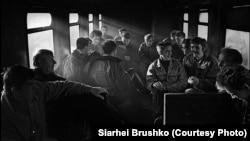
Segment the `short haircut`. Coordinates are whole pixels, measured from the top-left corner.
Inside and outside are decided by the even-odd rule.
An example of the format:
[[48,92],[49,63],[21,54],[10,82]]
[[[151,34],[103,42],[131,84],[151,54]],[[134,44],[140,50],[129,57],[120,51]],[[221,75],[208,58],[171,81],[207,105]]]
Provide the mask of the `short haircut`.
[[121,28],[117,31],[122,32],[127,32],[128,30],[124,28]]
[[33,65],[36,67],[42,67],[40,66],[39,65],[39,61],[40,59],[44,59],[44,56],[51,55],[49,56],[53,56],[53,52],[49,50],[45,49],[40,49],[33,57]]
[[249,84],[250,75],[249,70],[247,70],[244,66],[240,65],[230,65],[222,68],[217,74],[217,79],[218,83],[224,87],[228,87],[237,90],[241,90],[243,88],[244,84]]
[[35,72],[32,70],[26,67],[19,65],[14,65],[10,67],[4,72],[3,76],[4,88],[7,92],[11,92],[11,88],[13,87],[17,88],[21,88],[25,82],[26,81],[34,78],[35,76]]
[[172,30],[170,33],[171,38],[172,37],[176,36],[177,32],[180,32],[177,30]]
[[191,39],[190,44],[200,44],[202,47],[203,51],[206,51],[207,49],[207,43],[205,39],[199,37],[195,37]]
[[87,46],[89,46],[87,45],[91,43],[90,40],[91,39],[81,37],[79,38],[78,38],[76,43],[77,45],[77,49],[83,49]]
[[161,54],[163,50],[168,46],[172,46],[170,42],[159,42],[156,47],[157,49],[157,51],[158,49]]
[[102,32],[99,30],[93,30],[90,34],[90,38],[94,38],[94,36],[100,36],[101,37],[102,36]]
[[105,54],[110,54],[111,53],[116,49],[117,45],[118,44],[114,43],[116,42],[110,39],[109,39],[105,41],[104,42],[102,46],[103,50]]
[[243,58],[241,54],[238,50],[230,48],[223,48],[222,50],[221,48],[221,52],[220,54],[224,55],[224,61],[228,64],[242,64],[243,60]]
[[153,38],[153,35],[151,34],[146,34],[144,37],[145,42],[146,41],[151,38]]
[[130,39],[131,36],[130,33],[125,33],[124,38],[126,39]]
[[180,31],[179,30],[176,34],[177,37],[180,37],[185,38],[186,36],[184,32]]

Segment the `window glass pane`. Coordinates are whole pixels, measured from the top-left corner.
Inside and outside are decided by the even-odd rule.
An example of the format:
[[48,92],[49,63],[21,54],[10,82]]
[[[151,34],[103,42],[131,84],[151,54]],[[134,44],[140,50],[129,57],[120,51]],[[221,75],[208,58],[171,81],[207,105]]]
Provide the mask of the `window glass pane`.
[[89,35],[93,30],[93,23],[89,23]]
[[89,21],[93,21],[93,14],[89,14]]
[[71,52],[74,52],[72,51],[76,49],[76,41],[79,37],[79,25],[75,25],[77,26],[70,26],[70,41],[71,47],[70,45],[71,49]]
[[234,30],[228,29],[226,31],[226,37],[225,46],[228,47],[236,49],[241,53],[243,58],[243,62],[242,65],[243,65],[249,69],[250,67],[250,62],[249,58],[250,52],[249,53],[250,41],[250,32],[246,32]]
[[183,25],[183,31],[186,35],[187,38],[188,36],[188,23],[184,22]]
[[78,18],[79,18],[77,13],[70,13],[69,18],[70,23],[77,23],[78,22]]
[[40,49],[47,49],[52,51],[53,52],[54,52],[53,39],[53,32],[52,30],[49,30],[45,31],[39,32],[28,34],[28,40],[29,56],[30,68],[34,68],[33,63],[33,55]]
[[200,13],[199,18],[199,22],[208,23],[208,13],[206,12],[202,13]]
[[42,27],[50,26],[51,25],[52,17],[51,19],[51,14],[49,13],[28,13],[27,16],[27,27],[28,29]]
[[184,13],[184,21],[188,21],[188,13]]
[[208,26],[200,25],[198,25],[198,37],[199,37],[203,38],[207,40],[208,30]]
[[103,15],[99,14],[99,20],[102,20],[102,16]]
[[101,30],[102,25],[102,21],[99,21],[99,29]]

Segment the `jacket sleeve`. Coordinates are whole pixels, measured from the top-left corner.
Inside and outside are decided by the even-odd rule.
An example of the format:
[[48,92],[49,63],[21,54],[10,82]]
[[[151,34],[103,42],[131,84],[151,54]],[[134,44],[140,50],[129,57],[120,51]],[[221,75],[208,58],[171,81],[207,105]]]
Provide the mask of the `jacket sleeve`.
[[81,82],[81,83],[85,82],[84,79],[85,79],[83,70],[84,66],[84,62],[80,62],[83,60],[80,60],[80,59],[73,56],[69,56],[67,60],[65,60],[63,72],[65,78],[70,81]]
[[126,75],[124,70],[121,65],[117,65],[116,68],[115,74],[116,78],[114,81],[114,82],[120,91],[126,91],[126,90],[131,88],[130,84],[131,86],[130,81],[128,75]]
[[152,91],[152,84],[156,82],[157,82],[157,77],[155,72],[154,63],[155,62],[151,63],[149,67],[148,68],[146,77],[147,85],[147,89],[151,91]]
[[208,67],[206,74],[206,78],[202,79],[199,79],[198,89],[199,88],[200,88],[205,91],[209,92],[212,91],[216,91],[215,83],[216,81],[216,76],[219,70],[216,60],[213,60]]
[[58,99],[60,97],[65,97],[69,96],[85,94],[89,94],[92,87],[88,85],[81,83],[74,82],[68,81],[53,81],[55,82],[51,82],[41,83],[41,85],[42,89],[45,96],[45,100],[48,101],[54,99]]
[[178,79],[176,83],[169,85],[168,85],[166,81],[164,83],[163,81],[163,86],[166,87],[168,92],[183,92],[185,89],[187,85],[187,76],[184,68],[182,64],[180,63],[179,62],[178,69],[178,76],[177,80]]
[[139,48],[138,51],[140,62],[142,62],[146,63],[150,62],[150,60],[146,55],[145,53],[146,51],[145,45],[142,43]]
[[140,44],[138,51],[138,54],[141,56],[145,55],[144,54],[143,44]]
[[72,80],[72,77],[71,79],[73,72],[74,74],[73,69],[73,64],[71,63],[72,57],[68,56],[65,60],[63,64],[63,76],[68,80]]

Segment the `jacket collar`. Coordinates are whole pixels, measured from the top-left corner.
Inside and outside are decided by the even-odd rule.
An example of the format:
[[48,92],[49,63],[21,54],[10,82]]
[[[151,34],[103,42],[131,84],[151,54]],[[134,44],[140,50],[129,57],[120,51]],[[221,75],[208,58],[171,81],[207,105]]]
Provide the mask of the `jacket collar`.
[[[156,67],[162,67],[164,66],[160,63],[160,59],[158,58],[157,60]],[[169,66],[172,66],[172,59],[171,57]]]
[[[160,62],[160,59],[158,58],[156,63],[156,67],[160,68],[166,72],[165,68],[163,66]],[[173,67],[173,60],[171,57],[170,62],[168,68],[167,72],[168,70],[168,74],[170,72],[172,67]]]

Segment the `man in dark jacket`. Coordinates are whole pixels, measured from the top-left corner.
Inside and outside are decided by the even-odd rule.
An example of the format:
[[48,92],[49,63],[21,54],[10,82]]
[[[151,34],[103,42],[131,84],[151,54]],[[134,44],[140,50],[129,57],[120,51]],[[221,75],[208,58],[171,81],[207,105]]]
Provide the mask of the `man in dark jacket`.
[[207,53],[206,40],[199,37],[196,37],[191,40],[191,53],[186,56],[185,57],[183,61],[186,72],[189,78],[188,79],[189,86],[188,87],[192,89],[187,89],[186,92],[192,92],[190,93],[197,92],[199,93],[204,92],[217,92],[217,90],[215,86],[216,76],[219,70],[218,66],[218,62],[216,58],[214,56],[210,55]]
[[55,74],[54,70],[54,66],[56,63],[56,61],[54,59],[53,52],[49,50],[44,49],[40,49],[33,57],[33,64],[35,68],[34,70],[36,75],[35,78],[37,80],[42,82],[51,81],[62,80],[66,80],[66,79],[56,74]]
[[171,59],[172,52],[172,48],[171,43],[167,42],[168,43],[161,42],[157,44],[157,50],[159,54],[160,57],[154,61],[149,65],[146,78],[147,80],[147,87],[153,94],[153,102],[156,107],[154,118],[162,118],[163,105],[164,93],[180,93],[184,91],[186,87],[187,83],[187,78],[185,70],[181,62],[176,59],[172,58]]
[[241,101],[240,108],[239,110],[242,117],[241,122],[242,120],[242,124],[250,124],[250,104],[249,106],[250,100],[250,96],[249,92],[250,88],[250,70],[239,64],[235,64],[233,65],[227,65],[221,68],[220,72],[217,75],[217,80],[216,84],[218,89],[226,91],[229,94],[235,99],[234,101],[237,102],[236,100],[240,100]]
[[158,42],[154,41],[154,38],[152,34],[146,34],[144,37],[144,42],[140,44],[139,51],[138,49],[138,53],[140,56],[140,60],[144,62],[148,65],[152,62],[159,57],[159,55],[156,48],[157,43]]
[[[70,98],[66,97],[66,98],[62,97],[58,99],[50,101],[46,103],[46,116],[48,136],[56,138],[61,141],[76,140],[91,140],[90,125],[97,121],[97,112],[101,116],[105,116],[109,116],[110,119],[113,118],[108,115],[112,109],[107,109],[110,107],[106,107],[105,101],[100,100],[92,96],[71,96]],[[45,49],[41,49],[33,57],[35,69],[35,79],[41,82],[56,81],[65,81],[66,79],[54,73],[54,67],[55,62],[53,52]],[[79,67],[83,65],[84,61],[90,61],[94,55],[88,55],[85,53],[89,42],[88,38],[79,38],[77,43],[78,49],[74,51],[74,55],[69,58],[73,59],[67,61],[73,61],[73,62],[67,62],[76,65],[74,61],[79,62],[78,63],[78,66],[68,66],[71,67]],[[87,79],[87,74],[75,74],[75,76],[81,75],[83,77],[79,79],[72,77],[68,78],[74,80],[82,80],[78,82],[82,82]],[[86,107],[92,107],[93,112],[89,113]],[[82,72],[74,71],[76,73],[80,73]],[[74,60],[78,58],[80,60]],[[105,118],[103,117],[103,122]]]
[[116,50],[117,50],[116,58],[117,57],[121,59],[122,59],[121,65],[122,65],[125,70],[127,70],[131,68],[137,69],[138,65],[138,60],[139,58],[137,53],[137,49],[133,46],[131,38],[131,34],[129,33],[125,33],[123,37],[122,35],[121,41],[116,41],[117,46],[118,45]]
[[46,129],[46,125],[45,102],[62,97],[77,95],[86,95],[91,94],[99,98],[103,99],[105,98],[99,94],[104,93],[108,93],[107,90],[99,87],[93,87],[83,84],[71,82],[63,81],[49,82],[45,83],[36,81],[34,81],[35,75],[34,71],[28,68],[19,65],[15,65],[9,68],[8,68],[3,77],[4,85],[1,97],[1,140],[23,140],[27,141],[40,140],[48,140],[47,135]]
[[[131,79],[132,79],[128,74],[122,67],[120,63],[122,62],[122,60],[116,57],[116,50],[117,46],[115,42],[111,40],[107,40],[103,43],[103,47],[104,55],[101,57],[96,59],[96,60],[93,64],[89,72],[90,72],[90,76],[94,82],[93,85],[105,88],[109,91],[109,95],[107,98],[108,102],[110,102],[115,108],[120,115],[126,115],[122,117],[124,118],[123,119],[128,122],[135,122],[133,121],[128,121],[127,117],[132,116],[135,118],[131,113],[132,112],[127,112],[129,109],[135,112],[135,114],[138,114],[138,111],[136,112],[133,110],[138,110],[142,106],[140,102],[141,102],[139,97],[138,99],[138,94],[136,90],[132,84]],[[131,109],[129,108],[134,107]]]
[[88,82],[87,71],[84,69],[86,68],[85,66],[87,61],[88,47],[89,46],[91,42],[86,38],[81,37],[79,38],[78,38],[76,43],[77,45],[77,49],[73,51],[73,53],[69,55],[68,55],[64,62],[63,67],[63,76],[68,80],[82,83],[86,83]]
[[139,71],[145,83],[147,69],[151,62],[152,62],[159,57],[159,55],[156,48],[157,43],[154,39],[152,34],[146,34],[144,37],[144,42],[140,44],[140,46],[138,52],[140,58]]
[[129,89],[129,79],[126,75],[124,70],[121,65],[122,60],[116,57],[114,57],[116,53],[116,48],[117,46],[115,42],[111,40],[108,40],[104,42],[103,47],[104,55],[101,57],[97,58],[90,69],[89,74],[90,72],[90,76],[94,82],[93,84],[102,87],[106,88],[110,92],[110,96],[116,96],[120,95],[125,92]]

